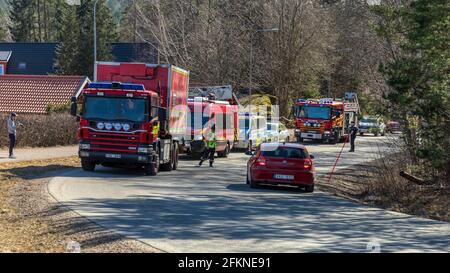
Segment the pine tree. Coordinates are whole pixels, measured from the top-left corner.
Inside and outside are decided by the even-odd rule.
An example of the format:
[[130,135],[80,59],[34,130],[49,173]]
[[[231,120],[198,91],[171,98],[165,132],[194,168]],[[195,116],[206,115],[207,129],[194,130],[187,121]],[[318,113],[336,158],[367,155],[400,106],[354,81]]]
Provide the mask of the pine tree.
[[[393,11],[381,9],[377,12],[392,22],[400,16],[401,31],[403,37],[399,56],[391,62],[382,66],[382,71],[387,78],[387,82],[391,87],[391,92],[386,96],[405,121],[405,138],[407,146],[418,158],[422,160],[420,165],[428,171],[424,172],[432,175],[431,180],[439,176],[445,181],[450,181],[450,112],[450,53],[449,49],[450,41],[450,2],[445,0],[417,0],[397,11]],[[381,29],[386,33],[393,29]]]
[[81,75],[83,74],[83,70],[78,61],[80,49],[80,43],[79,45],[80,36],[80,32],[78,19],[75,7],[69,6],[65,8],[65,12],[62,23],[61,36],[61,42],[57,49],[57,58],[56,62],[57,70],[58,74],[71,75],[69,74]]
[[9,0],[10,10],[10,18],[12,23],[10,27],[10,31],[12,36],[12,39],[17,42],[27,42],[36,41],[35,31],[34,27],[35,17],[35,11],[33,10],[34,2],[33,0]]
[[[84,0],[76,9],[68,14],[64,15],[62,37],[61,44],[58,51],[57,58],[58,70],[60,74],[69,74],[86,75],[92,78],[93,74],[93,64],[94,60],[93,45],[93,7],[94,1],[90,0]],[[112,61],[111,47],[110,43],[115,41],[117,36],[117,25],[112,16],[110,11],[106,5],[104,0],[98,2],[97,13],[97,61]]]

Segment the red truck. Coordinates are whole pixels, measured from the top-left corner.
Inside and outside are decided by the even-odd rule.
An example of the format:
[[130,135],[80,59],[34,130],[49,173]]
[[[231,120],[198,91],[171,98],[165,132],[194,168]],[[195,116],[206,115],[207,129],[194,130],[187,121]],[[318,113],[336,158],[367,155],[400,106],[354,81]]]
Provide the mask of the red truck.
[[[186,130],[187,95],[189,82],[189,72],[169,64],[165,65],[134,63],[98,62],[95,68],[97,72],[97,82],[90,83],[82,92],[81,96],[72,98],[71,113],[79,118],[79,154],[83,171],[93,171],[98,164],[109,166],[137,166],[142,168],[147,175],[156,175],[160,169],[168,171],[177,169],[179,149]],[[77,115],[77,104],[81,104],[81,113]]]
[[296,128],[294,132],[298,142],[303,142],[304,139],[311,139],[334,144],[338,142],[343,141],[347,138],[352,121],[357,125],[357,119],[360,112],[356,93],[350,92],[346,92],[344,99],[334,99],[330,98],[318,99],[298,99],[293,109],[294,115],[296,119]]
[[225,101],[213,100],[203,97],[188,98],[188,106],[190,118],[188,121],[188,125],[190,134],[186,137],[184,149],[192,158],[198,158],[203,154],[206,149],[206,145],[204,138],[210,131],[213,125],[216,129],[217,142],[216,151],[219,157],[227,157],[233,147],[234,143],[237,138],[236,134],[237,130],[238,106]]

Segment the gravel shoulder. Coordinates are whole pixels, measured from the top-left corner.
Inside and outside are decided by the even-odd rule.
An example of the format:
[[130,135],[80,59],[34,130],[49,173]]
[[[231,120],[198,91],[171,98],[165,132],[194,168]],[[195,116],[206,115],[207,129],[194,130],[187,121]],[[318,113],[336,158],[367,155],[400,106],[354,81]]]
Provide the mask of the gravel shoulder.
[[6,163],[0,164],[0,252],[77,252],[79,244],[81,252],[141,252],[159,252],[158,250],[135,240],[131,240],[108,230],[90,221],[57,202],[48,192],[47,187],[49,179],[62,170],[73,168],[79,164],[76,157],[57,159]]

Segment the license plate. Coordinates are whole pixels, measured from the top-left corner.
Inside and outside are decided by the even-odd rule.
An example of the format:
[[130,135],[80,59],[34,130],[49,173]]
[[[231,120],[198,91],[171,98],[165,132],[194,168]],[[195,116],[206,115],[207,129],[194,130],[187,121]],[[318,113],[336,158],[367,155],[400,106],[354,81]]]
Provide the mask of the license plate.
[[275,174],[274,177],[274,179],[287,180],[292,180],[294,179],[294,175],[289,175],[279,174]]
[[106,154],[105,157],[108,158],[120,159],[121,157],[121,155],[119,154]]

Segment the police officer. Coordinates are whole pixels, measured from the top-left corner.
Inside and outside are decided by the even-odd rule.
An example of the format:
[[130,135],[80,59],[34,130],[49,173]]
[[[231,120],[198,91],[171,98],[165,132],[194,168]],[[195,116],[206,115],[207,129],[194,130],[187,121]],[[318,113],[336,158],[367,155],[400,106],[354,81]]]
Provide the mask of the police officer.
[[349,152],[354,152],[355,150],[355,142],[356,136],[359,130],[357,126],[356,128],[355,122],[353,122],[351,123],[350,132],[350,141],[351,147]]
[[201,158],[200,163],[199,161],[199,166],[201,166],[205,160],[206,161],[209,157],[209,163],[210,167],[213,167],[214,157],[216,150],[217,141],[215,131],[215,126],[211,126],[211,130],[207,135],[206,140],[206,144],[207,148]]

